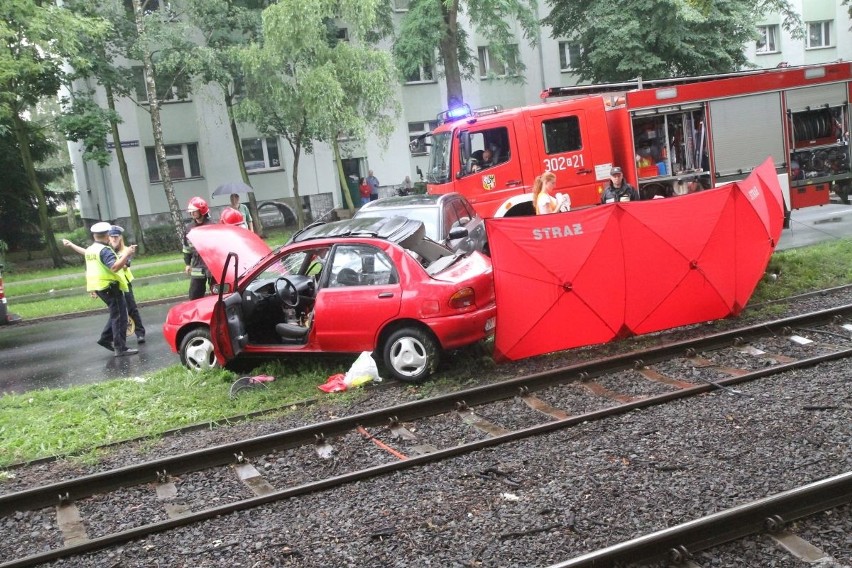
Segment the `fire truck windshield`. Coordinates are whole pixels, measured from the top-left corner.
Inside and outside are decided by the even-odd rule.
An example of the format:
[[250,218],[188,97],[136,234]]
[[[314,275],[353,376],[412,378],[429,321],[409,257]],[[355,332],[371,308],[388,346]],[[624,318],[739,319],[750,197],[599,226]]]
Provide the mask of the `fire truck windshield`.
[[451,132],[442,132],[444,133],[433,134],[430,149],[429,165],[427,173],[427,183],[439,184],[450,182],[451,147],[452,137]]

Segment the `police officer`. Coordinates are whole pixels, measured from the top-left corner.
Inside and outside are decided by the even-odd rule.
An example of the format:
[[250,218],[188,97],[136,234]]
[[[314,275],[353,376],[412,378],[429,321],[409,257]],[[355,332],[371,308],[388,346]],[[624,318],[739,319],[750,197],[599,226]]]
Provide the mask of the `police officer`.
[[634,187],[624,180],[622,169],[619,167],[612,167],[610,174],[610,182],[603,192],[601,200],[602,204],[627,201],[639,201],[639,193]]
[[109,319],[97,343],[106,348],[114,351],[114,356],[118,357],[137,354],[139,350],[126,347],[126,331],[128,323],[127,307],[125,296],[128,289],[123,269],[136,250],[136,245],[126,247],[126,252],[119,257],[109,245],[108,234],[112,225],[106,222],[98,222],[91,227],[94,241],[85,251],[87,291],[101,299],[109,308]]
[[[204,296],[211,278],[210,272],[194,247],[185,236],[183,246],[183,252],[185,265],[185,272],[190,276],[189,299],[194,300]],[[187,234],[196,227],[205,225],[212,224],[209,213],[209,206],[205,200],[198,196],[190,198],[187,209],[192,219],[186,227],[185,234]]]

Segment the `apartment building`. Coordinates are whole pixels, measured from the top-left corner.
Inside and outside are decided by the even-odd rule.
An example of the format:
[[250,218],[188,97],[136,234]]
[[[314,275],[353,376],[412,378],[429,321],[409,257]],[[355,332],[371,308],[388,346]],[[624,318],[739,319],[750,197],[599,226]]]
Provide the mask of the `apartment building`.
[[[161,113],[167,156],[178,202],[184,204],[195,194],[206,198],[215,212],[228,204],[228,196],[211,196],[219,185],[241,179],[224,106],[215,86],[197,85],[190,91],[176,84],[164,97]],[[407,177],[416,182],[418,169],[427,169],[426,148],[410,152],[409,141],[432,128],[437,114],[445,109],[446,87],[433,68],[422,68],[397,88],[403,111],[386,145],[375,139],[342,141],[341,148],[346,175],[365,176],[372,169],[383,186],[383,193],[389,193]],[[463,85],[465,99],[473,108],[494,105],[509,107],[538,103],[540,93],[545,87],[576,84],[577,78],[572,72],[572,61],[580,47],[564,39],[552,38],[548,28],[542,28],[536,48],[519,39],[517,52],[526,69],[523,84],[490,78],[505,72],[490,57],[487,40],[472,30],[471,37],[479,57],[479,75]],[[750,61],[762,68],[852,59],[852,37],[848,8],[839,0],[800,0],[793,3],[805,22],[805,37],[799,40],[783,29],[781,15],[769,14],[759,23],[760,40],[744,47]],[[117,100],[117,110],[124,119],[119,129],[138,211],[144,226],[167,224],[168,208],[153,150],[154,142],[148,112],[129,99]],[[239,125],[244,160],[258,204],[265,204],[261,214],[271,222],[284,222],[293,217],[287,212],[298,205],[293,198],[292,178],[293,155],[284,139],[259,136],[250,125]],[[84,220],[127,220],[129,209],[117,163],[104,168],[82,159],[82,146],[71,142],[70,151]],[[345,205],[339,187],[333,153],[329,145],[317,144],[313,154],[301,155],[298,180],[303,210],[313,219]],[[400,19],[407,9],[408,0],[393,0],[394,17]],[[100,91],[101,105],[107,106]]]

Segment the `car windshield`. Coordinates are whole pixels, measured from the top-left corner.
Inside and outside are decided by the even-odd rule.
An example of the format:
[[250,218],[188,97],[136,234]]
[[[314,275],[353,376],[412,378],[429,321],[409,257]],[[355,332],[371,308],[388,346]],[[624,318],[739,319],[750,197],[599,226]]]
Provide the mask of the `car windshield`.
[[367,207],[358,212],[358,217],[384,217],[401,216],[410,219],[422,222],[424,224],[426,236],[435,241],[443,241],[443,237],[438,234],[438,216],[440,212],[437,207],[423,207],[419,208],[411,207]]
[[427,182],[437,184],[450,182],[450,167],[452,136],[451,132],[445,132],[437,134],[433,134],[430,149],[430,153],[429,164],[427,174]]

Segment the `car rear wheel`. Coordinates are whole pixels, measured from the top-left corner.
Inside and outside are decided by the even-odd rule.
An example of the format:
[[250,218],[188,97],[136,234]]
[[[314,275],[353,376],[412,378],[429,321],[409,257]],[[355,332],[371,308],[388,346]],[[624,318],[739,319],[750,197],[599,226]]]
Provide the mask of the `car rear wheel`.
[[188,333],[183,339],[179,350],[181,362],[185,367],[193,371],[201,371],[217,367],[217,362],[209,330],[206,328],[196,328]]
[[437,368],[440,357],[440,352],[436,342],[429,333],[421,329],[410,327],[398,330],[390,335],[385,343],[383,348],[384,364],[394,377],[402,381],[415,383],[424,380]]

